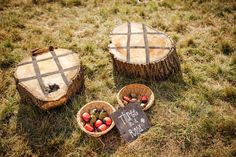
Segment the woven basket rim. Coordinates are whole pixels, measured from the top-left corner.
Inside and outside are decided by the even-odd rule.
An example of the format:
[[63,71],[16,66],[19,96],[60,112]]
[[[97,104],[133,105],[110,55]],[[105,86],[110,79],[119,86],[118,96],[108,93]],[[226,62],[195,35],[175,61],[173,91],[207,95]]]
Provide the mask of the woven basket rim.
[[121,88],[117,95],[117,99],[118,103],[121,107],[125,107],[125,106],[121,99],[120,98],[120,94],[124,89],[129,88],[135,85],[136,86],[141,86],[148,89],[151,93],[150,98],[149,96],[149,101],[145,108],[141,109],[144,111],[148,110],[148,109],[154,105],[155,99],[153,91],[147,86],[143,84],[135,83],[133,84],[129,84]]
[[96,101],[92,101],[87,103],[78,111],[76,121],[77,119],[78,126],[79,124],[80,129],[89,135],[96,137],[98,137],[107,133],[115,126],[115,124],[113,120],[112,123],[109,127],[109,128],[104,131],[100,132],[90,132],[85,129],[81,122],[81,117],[83,109],[87,106],[91,104],[98,103],[102,103],[107,105],[111,108],[113,112],[115,112],[115,108],[109,103],[105,101],[99,100],[94,100]]

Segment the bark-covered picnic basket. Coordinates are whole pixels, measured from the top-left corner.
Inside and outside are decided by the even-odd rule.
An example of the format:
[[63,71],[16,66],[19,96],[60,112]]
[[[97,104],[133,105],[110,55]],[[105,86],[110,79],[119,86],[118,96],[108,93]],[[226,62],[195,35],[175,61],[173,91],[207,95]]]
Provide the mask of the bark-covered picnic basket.
[[52,47],[47,48],[36,49],[31,52],[32,54],[31,56],[24,59],[17,67],[14,76],[16,82],[16,86],[21,98],[22,102],[27,103],[34,104],[42,109],[47,110],[61,105],[66,103],[69,99],[71,97],[81,90],[84,82],[83,70],[81,66],[80,61],[78,54],[66,49],[55,49]]
[[157,80],[162,80],[174,73],[178,73],[181,71],[180,66],[179,59],[176,52],[175,46],[171,39],[165,34],[159,31],[154,30],[143,24],[137,23],[129,23],[129,22],[118,26],[114,29],[110,35],[111,41],[109,45],[109,50],[111,54],[113,62],[114,69],[119,73],[124,74],[130,76],[152,79]]

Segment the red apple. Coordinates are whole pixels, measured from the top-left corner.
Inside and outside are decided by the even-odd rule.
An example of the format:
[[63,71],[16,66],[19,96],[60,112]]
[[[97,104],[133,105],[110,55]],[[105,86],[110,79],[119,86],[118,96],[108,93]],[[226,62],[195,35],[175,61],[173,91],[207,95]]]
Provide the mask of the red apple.
[[103,124],[104,123],[100,120],[97,120],[95,123],[95,127],[97,127],[97,128]]
[[148,101],[148,96],[143,96],[142,95],[141,100],[143,103],[147,103]]
[[88,122],[89,121],[91,116],[90,115],[90,114],[86,112],[82,114],[82,119],[86,122]]
[[94,130],[94,128],[88,123],[86,123],[84,127],[87,131],[93,132]]
[[103,120],[104,123],[108,126],[110,126],[112,123],[112,119],[109,117],[105,117]]
[[103,124],[99,126],[98,129],[100,131],[105,131],[107,128],[108,127],[104,124]]
[[128,102],[132,101],[131,100],[131,98],[127,96],[124,96],[123,99]]

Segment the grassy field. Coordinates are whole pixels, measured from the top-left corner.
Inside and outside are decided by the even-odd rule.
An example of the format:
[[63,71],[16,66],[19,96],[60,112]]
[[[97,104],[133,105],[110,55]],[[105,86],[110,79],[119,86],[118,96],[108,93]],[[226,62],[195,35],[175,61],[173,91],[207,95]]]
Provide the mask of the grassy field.
[[[232,0],[149,0],[145,3],[139,3],[135,0],[31,0],[0,0],[0,144],[0,156],[66,156],[70,157],[79,156],[143,156],[165,156],[173,157],[177,156],[226,157],[236,156],[236,2]],[[73,98],[67,105],[45,112],[34,106],[20,103],[20,97],[16,90],[13,74],[16,66],[23,58],[30,55],[29,51],[35,48],[44,47],[50,45],[70,49],[80,54],[85,71],[85,87],[82,93]],[[149,81],[136,78],[127,78],[116,74],[113,70],[111,59],[107,47],[109,43],[109,33],[115,26],[127,21],[136,22],[142,22],[154,28],[165,32],[176,42],[177,52],[180,58],[183,76],[183,81],[172,77],[168,80],[160,82]],[[76,122],[75,116],[78,110],[87,102],[94,100],[105,100],[116,106],[116,94],[122,86],[133,82],[145,83],[155,92],[156,103],[147,113],[152,125],[151,129],[129,145],[120,138],[118,131],[114,129],[105,136],[98,139],[88,136],[80,130]]]

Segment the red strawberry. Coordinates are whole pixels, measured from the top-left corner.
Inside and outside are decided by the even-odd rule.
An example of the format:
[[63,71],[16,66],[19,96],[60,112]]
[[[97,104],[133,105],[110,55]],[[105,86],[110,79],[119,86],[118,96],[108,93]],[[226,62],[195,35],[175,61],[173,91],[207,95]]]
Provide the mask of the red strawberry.
[[98,131],[105,131],[107,128],[108,127],[104,124],[103,124],[98,127]]
[[97,128],[103,124],[104,123],[100,120],[97,120],[95,123],[95,127],[97,127]]
[[143,96],[142,95],[141,100],[143,103],[147,103],[148,101],[148,96]]
[[104,123],[108,126],[110,126],[112,123],[112,119],[109,117],[105,117],[103,120]]
[[84,127],[87,131],[93,132],[94,130],[94,128],[88,123],[86,123]]
[[131,100],[131,98],[127,96],[124,96],[123,99],[128,102],[132,101]]
[[82,114],[82,119],[86,122],[88,122],[89,121],[91,116],[90,115],[90,114],[86,112]]

